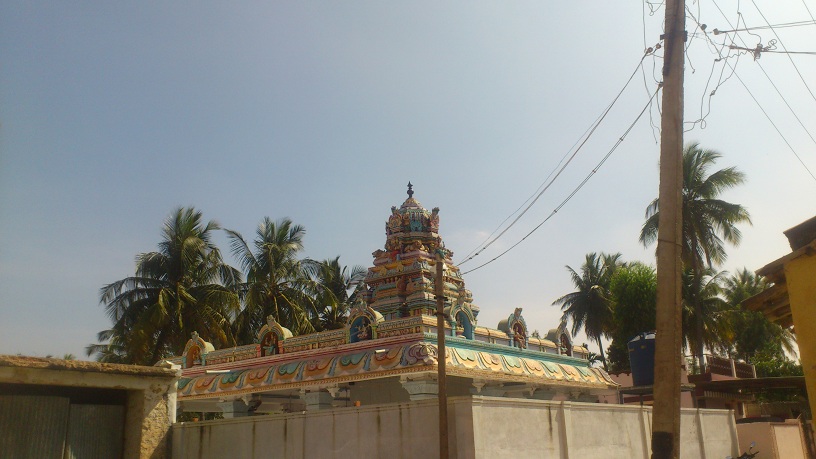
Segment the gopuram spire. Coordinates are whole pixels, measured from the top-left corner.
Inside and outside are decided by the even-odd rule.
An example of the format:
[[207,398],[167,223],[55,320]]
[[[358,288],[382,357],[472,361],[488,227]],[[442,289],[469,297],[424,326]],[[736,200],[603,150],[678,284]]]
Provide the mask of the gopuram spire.
[[[466,289],[459,270],[452,261],[453,252],[446,250],[439,232],[439,207],[428,211],[414,197],[413,183],[408,182],[407,197],[400,207],[392,206],[390,215],[386,223],[386,240],[383,248],[373,252],[373,266],[369,269],[365,282],[368,287],[368,304],[389,319],[407,315],[432,315],[436,307],[434,289],[435,279],[436,253],[441,250],[444,254],[443,262],[445,273],[445,297],[453,305],[470,307],[472,300],[471,293]],[[478,308],[474,307],[474,315],[478,313]]]

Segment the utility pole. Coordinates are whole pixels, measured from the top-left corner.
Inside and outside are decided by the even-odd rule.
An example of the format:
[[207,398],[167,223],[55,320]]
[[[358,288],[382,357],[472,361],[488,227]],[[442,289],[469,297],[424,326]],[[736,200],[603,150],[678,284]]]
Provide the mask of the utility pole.
[[436,309],[437,323],[437,345],[438,353],[437,362],[438,372],[437,376],[438,390],[439,420],[439,455],[440,459],[446,459],[449,457],[448,448],[448,428],[446,380],[446,358],[445,335],[444,300],[444,249],[440,247],[436,253],[436,268],[435,291],[437,310]]
[[685,0],[666,0],[664,50],[660,167],[658,238],[657,255],[657,298],[654,385],[654,399],[652,433],[652,459],[678,459],[680,438],[680,367],[682,356],[681,288],[682,256],[682,197],[683,175],[682,157],[683,143],[683,85],[685,30]]

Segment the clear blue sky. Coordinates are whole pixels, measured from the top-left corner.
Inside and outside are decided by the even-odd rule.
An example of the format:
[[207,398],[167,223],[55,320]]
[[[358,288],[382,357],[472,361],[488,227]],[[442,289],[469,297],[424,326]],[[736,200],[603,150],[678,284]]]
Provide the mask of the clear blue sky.
[[[177,206],[195,205],[209,218],[250,237],[262,217],[289,217],[307,228],[306,255],[321,259],[340,255],[344,264],[370,266],[372,252],[384,244],[384,224],[391,206],[402,203],[409,179],[424,206],[441,208],[441,234],[459,260],[533,193],[623,85],[648,47],[659,41],[663,9],[653,16],[638,2],[242,2],[27,2],[0,0],[0,353],[78,355],[109,322],[97,300],[100,286],[133,274],[135,254],[156,249],[163,220]],[[654,247],[642,248],[637,240],[646,205],[657,195],[658,145],[647,115],[576,197],[519,247],[491,265],[464,277],[481,309],[480,324],[492,326],[521,306],[530,328],[545,330],[556,326],[561,313],[551,301],[573,289],[564,266],[579,267],[587,251],[622,252],[625,259],[653,263]],[[723,196],[748,208],[754,220],[722,269],[757,268],[789,252],[782,231],[816,214],[815,183],[734,76],[717,89],[704,130],[698,125],[685,136],[724,154],[720,166],[737,166],[747,174],[747,183]],[[518,225],[479,258],[487,259],[519,239],[551,212],[608,151],[646,103],[662,61],[649,57],[636,79],[577,158]],[[793,117],[751,56],[742,56],[736,70],[806,164],[816,174],[816,144]],[[816,133],[816,103],[785,54],[763,54],[759,61],[805,125]],[[701,103],[719,78],[719,66],[706,90],[715,57],[698,32],[691,37],[686,70],[686,117],[699,118]],[[763,14],[774,24],[811,19],[801,0],[756,0]],[[777,29],[788,50],[816,52],[816,25]],[[731,29],[710,0],[688,5],[709,29]],[[816,55],[791,55],[806,80],[816,92]],[[739,34],[751,48],[776,37],[768,29]],[[750,0],[740,2],[747,26],[765,25]],[[737,18],[737,1],[717,0],[732,22]],[[656,104],[650,118],[659,123]]]

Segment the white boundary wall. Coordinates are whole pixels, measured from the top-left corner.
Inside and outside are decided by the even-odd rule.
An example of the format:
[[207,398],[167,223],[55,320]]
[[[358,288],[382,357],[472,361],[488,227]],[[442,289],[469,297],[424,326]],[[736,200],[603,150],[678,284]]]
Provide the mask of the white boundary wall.
[[[176,424],[172,429],[173,459],[200,458],[327,458],[364,457],[393,459],[438,456],[438,413],[435,399],[401,404],[389,404],[202,422]],[[449,403],[449,436],[451,458],[516,458],[521,457],[563,459],[594,457],[608,459],[650,459],[651,408],[639,406],[546,401],[475,396],[450,398]],[[721,459],[728,455],[737,456],[737,435],[732,411],[683,409],[681,421],[681,459]]]

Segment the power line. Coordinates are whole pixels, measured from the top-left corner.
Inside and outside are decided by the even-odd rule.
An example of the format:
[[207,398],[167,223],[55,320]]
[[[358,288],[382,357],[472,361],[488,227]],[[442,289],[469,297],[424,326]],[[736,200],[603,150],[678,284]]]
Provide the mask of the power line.
[[816,52],[806,52],[788,51],[768,50],[770,51],[765,51],[767,52],[785,54],[790,54],[809,55],[816,55]]
[[581,141],[600,121],[612,105],[611,103],[593,122],[582,134],[558,162],[555,167],[533,193],[530,197],[529,197],[515,210],[502,221],[484,240],[465,256],[465,260],[458,264],[460,265],[475,257],[474,253],[478,251],[481,247],[483,251],[482,245],[489,241],[492,236],[511,218],[523,208],[530,200],[535,198],[541,190],[541,189],[549,180],[573,150]]
[[[813,135],[807,127],[802,121],[788,102],[777,86],[773,81],[760,62],[756,61],[758,66],[789,110],[800,125],[813,142],[816,144],[816,140]],[[728,18],[719,6],[715,0],[712,1],[721,14],[725,19],[729,26],[733,27],[733,26]],[[737,46],[733,38],[731,38],[732,46]],[[747,45],[743,39],[738,36],[744,45],[747,47]],[[783,139],[787,144],[787,138],[786,140],[783,135]],[[794,151],[794,153],[798,159],[798,154]],[[722,57],[721,51],[717,53]],[[760,109],[765,112],[763,108],[760,105]],[[744,85],[747,91],[748,89],[743,82],[743,87]],[[696,21],[698,19],[692,18]],[[709,40],[711,39],[706,35]],[[743,81],[740,79],[741,83]],[[793,151],[792,146],[791,149]]]
[[519,245],[548,221],[565,205],[566,205],[602,166],[623,141],[646,111],[651,105],[653,100],[661,89],[660,84],[638,115],[609,151],[584,179],[578,185],[549,215],[522,238],[511,246],[490,260],[468,271],[461,273],[464,275],[475,271],[492,263]]
[[802,2],[809,15],[813,21],[813,22],[816,26],[816,17],[815,19],[807,4],[805,0],[802,0]]
[[[782,138],[783,140],[797,159],[816,182],[816,177],[813,173],[807,166],[788,141],[768,114],[760,104],[758,100],[754,96],[743,81],[736,72],[734,74],[738,80],[742,83],[743,86],[769,121]],[[729,66],[731,65],[726,62]]]
[[[786,47],[777,33],[773,26],[770,25],[770,23],[765,16],[761,11],[756,4],[754,0],[751,0],[752,4],[753,4],[760,15],[765,21],[768,26],[774,34],[779,42],[780,46],[782,46],[783,50],[787,51]],[[816,101],[816,97],[805,80],[800,71],[798,67],[790,56],[791,55],[787,55],[790,61],[805,86],[813,99]]]
[[[644,49],[648,48],[647,41],[646,16],[646,8],[647,0],[643,0],[642,5],[642,23],[643,45]],[[660,131],[654,121],[652,113],[653,111],[650,106],[649,113],[649,118],[651,130],[655,143],[658,143],[657,134]],[[647,79],[645,65],[640,66],[643,78],[644,88],[647,95],[651,93]],[[652,55],[652,77],[656,83],[660,82],[653,76],[656,68],[656,59],[654,53]],[[656,48],[659,45],[655,45]]]
[[[588,130],[584,132],[583,140],[579,139],[576,144],[580,143],[577,148],[574,146],[568,151],[548,177],[537,189],[534,193],[535,197],[528,198],[525,203],[508,216],[491,234],[486,240],[490,239],[502,225],[521,209],[532,198],[532,200],[514,220],[489,242],[480,244],[478,250],[474,249],[458,266],[466,263],[480,254],[500,238],[521,219],[537,201],[550,187],[572,161],[583,147],[611,110],[612,108],[636,75],[644,60],[648,55],[654,52],[654,48],[648,48],[644,53],[636,67],[620,91]],[[564,159],[573,149],[574,151],[567,161],[561,166]],[[553,174],[557,169],[557,173]]]
[[[720,46],[713,42],[708,35],[707,28],[704,24],[702,24],[687,6],[686,11],[689,17],[697,24],[697,28],[703,31],[703,35],[706,39],[706,44],[709,48],[713,48],[714,52],[720,57],[713,61],[709,75],[700,102],[700,117],[696,120],[692,122],[685,122],[683,123],[692,125],[683,132],[690,132],[698,123],[703,130],[706,126],[706,118],[710,115],[711,109],[711,101],[719,88],[733,76],[733,72],[724,78],[724,75],[726,66],[723,64],[715,87],[708,95],[708,110],[705,112],[705,103],[706,93],[710,85],[717,63],[730,59],[730,55],[723,57],[721,49],[725,47],[725,42]],[[737,53],[736,56],[737,61],[736,66],[742,53]],[[698,15],[700,14],[698,2]]]
[[781,51],[774,49],[771,46],[775,45],[776,40],[771,40],[768,46],[764,47],[760,45],[753,49],[749,48],[741,47],[734,45],[730,45],[729,48],[732,49],[751,52],[754,53],[755,59],[759,58],[762,53],[770,53],[789,54],[812,55],[816,55],[816,52],[787,51],[788,50]]
[[[795,150],[770,116],[765,110],[753,94],[745,83],[736,72],[736,70],[726,59],[725,63],[733,70],[733,74],[742,85],[780,136],[797,159],[816,182],[816,177],[813,173],[807,166]],[[733,27],[728,19],[722,10],[716,2],[716,0],[711,0],[729,24]],[[721,59],[723,58],[722,54],[718,49],[718,53]],[[765,74],[769,80],[773,84],[766,72]],[[712,39],[706,35],[706,36],[710,41]],[[697,22],[696,18],[693,19]]]
[[772,25],[749,27],[739,29],[727,30],[722,30],[714,29],[712,34],[716,35],[728,33],[756,30],[760,30],[776,28],[782,28],[797,27],[811,25],[816,25],[816,19],[811,21],[801,21]]

